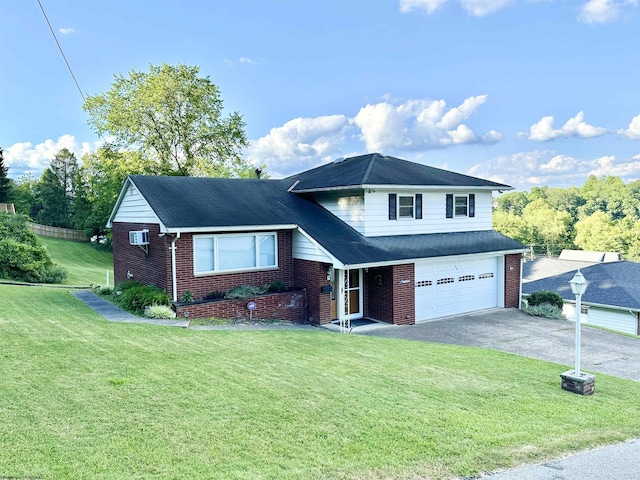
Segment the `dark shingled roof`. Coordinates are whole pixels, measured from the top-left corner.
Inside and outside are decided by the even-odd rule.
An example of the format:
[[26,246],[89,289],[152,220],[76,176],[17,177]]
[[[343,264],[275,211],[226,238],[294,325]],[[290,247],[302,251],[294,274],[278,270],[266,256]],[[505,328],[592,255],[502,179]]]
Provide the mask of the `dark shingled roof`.
[[524,249],[523,245],[495,231],[489,231],[374,237],[365,237],[316,203],[298,194],[288,192],[289,180],[268,180],[150,176],[132,175],[130,178],[164,225],[169,229],[185,229],[248,226],[298,225],[343,264],[353,265],[434,257]]
[[300,192],[349,187],[361,187],[365,185],[396,185],[491,188],[495,190],[508,190],[513,188],[502,184],[408,161],[389,156],[373,153],[340,160],[288,177],[291,183],[298,181],[293,191]]
[[[608,305],[636,310],[640,310],[640,263],[625,261],[601,263],[581,268],[581,272],[589,283],[586,291],[582,298],[582,303],[591,304]],[[523,284],[523,294],[529,294],[538,290],[554,290],[566,300],[575,300],[575,297],[571,291],[569,282],[573,277],[577,270],[571,271],[550,277],[529,282]]]

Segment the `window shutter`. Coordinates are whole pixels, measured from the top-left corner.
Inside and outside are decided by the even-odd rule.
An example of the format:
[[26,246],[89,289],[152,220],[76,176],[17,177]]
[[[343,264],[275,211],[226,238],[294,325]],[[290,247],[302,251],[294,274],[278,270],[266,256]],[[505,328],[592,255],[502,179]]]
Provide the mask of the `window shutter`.
[[468,207],[469,209],[468,214],[469,212],[469,217],[475,217],[475,194],[469,194],[468,203],[469,203]]
[[453,194],[446,194],[446,218],[453,218]]
[[415,197],[415,219],[422,219],[422,194],[416,194]]
[[389,199],[389,220],[396,220],[397,217],[396,212],[396,205],[397,203],[396,198],[396,194],[390,194],[388,195]]

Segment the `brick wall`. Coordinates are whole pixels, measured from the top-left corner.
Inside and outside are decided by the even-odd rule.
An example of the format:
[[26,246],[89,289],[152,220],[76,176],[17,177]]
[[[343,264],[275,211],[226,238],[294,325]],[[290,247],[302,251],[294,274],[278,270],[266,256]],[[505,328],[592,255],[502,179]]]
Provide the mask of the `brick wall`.
[[393,324],[408,325],[415,323],[415,273],[414,264],[404,264],[402,265],[396,265],[392,267],[392,279],[393,293],[392,297],[393,307]]
[[188,311],[188,318],[219,318],[248,320],[251,316],[246,304],[253,300],[257,307],[252,316],[253,320],[266,319],[278,319],[300,323],[306,322],[305,307],[306,301],[304,290],[270,294],[244,299],[222,300],[206,302],[200,302],[189,304],[175,304],[176,316],[183,319]]
[[325,324],[331,322],[331,293],[321,293],[321,287],[330,285],[330,281],[327,278],[327,270],[330,266],[328,264],[298,259],[294,259],[295,275],[295,288],[306,289],[307,309],[307,318],[309,322],[317,324]]
[[366,317],[382,321],[393,322],[393,289],[394,285],[393,280],[393,267],[388,267],[370,268],[365,275],[365,283],[366,289],[364,293],[364,297],[365,309],[364,313]]
[[522,254],[511,254],[509,255],[505,255],[505,292],[504,304],[505,308],[520,308],[520,274]]
[[[132,279],[137,280],[145,284],[156,285],[164,290],[170,288],[171,269],[170,250],[170,236],[160,237],[159,224],[143,224],[114,222],[112,231],[114,271],[115,283],[117,284],[128,280],[127,273],[133,274]],[[149,229],[149,237],[148,254],[139,246],[129,244],[129,231]]]

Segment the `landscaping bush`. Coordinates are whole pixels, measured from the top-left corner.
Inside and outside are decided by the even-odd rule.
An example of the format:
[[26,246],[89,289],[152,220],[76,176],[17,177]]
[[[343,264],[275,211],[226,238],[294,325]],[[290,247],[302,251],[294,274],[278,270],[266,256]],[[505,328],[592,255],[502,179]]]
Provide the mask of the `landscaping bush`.
[[543,317],[553,319],[563,319],[567,318],[563,314],[561,309],[554,305],[547,303],[537,305],[531,305],[524,308],[523,307],[523,311],[529,315]]
[[218,291],[214,291],[206,294],[203,298],[205,300],[214,300],[221,299],[225,298],[225,293],[223,292]]
[[164,305],[152,305],[145,308],[144,312],[144,316],[148,318],[163,319],[172,319],[176,317],[176,313],[172,309],[170,306]]
[[242,285],[231,290],[226,294],[225,298],[232,299],[245,298],[263,294],[267,291],[268,286],[262,286]]
[[147,307],[153,305],[170,305],[170,298],[166,292],[155,286],[144,285],[139,282],[133,281],[129,281],[117,286],[115,291],[114,300],[119,306],[126,310],[133,312],[141,312]]
[[49,256],[44,246],[40,243],[38,238],[27,227],[26,218],[19,215],[0,214],[0,277],[35,283],[61,283],[67,276],[67,270],[53,262]]
[[192,292],[189,290],[185,290],[182,295],[181,298],[181,303],[191,303],[194,301]]
[[284,292],[286,289],[286,285],[281,281],[275,281],[270,283],[267,287],[267,291],[272,292]]
[[548,304],[557,306],[561,311],[563,307],[564,302],[561,296],[557,293],[552,291],[541,290],[531,293],[527,298],[529,306],[534,306],[544,304]]

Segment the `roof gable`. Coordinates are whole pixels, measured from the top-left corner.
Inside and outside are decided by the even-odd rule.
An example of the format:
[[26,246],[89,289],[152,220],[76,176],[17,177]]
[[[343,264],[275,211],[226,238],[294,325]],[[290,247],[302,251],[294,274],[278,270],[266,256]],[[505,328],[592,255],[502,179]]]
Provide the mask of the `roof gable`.
[[308,192],[337,189],[356,188],[377,185],[441,187],[473,187],[494,190],[511,190],[510,186],[433,167],[388,156],[373,153],[335,161],[301,173],[288,177],[294,192]]

